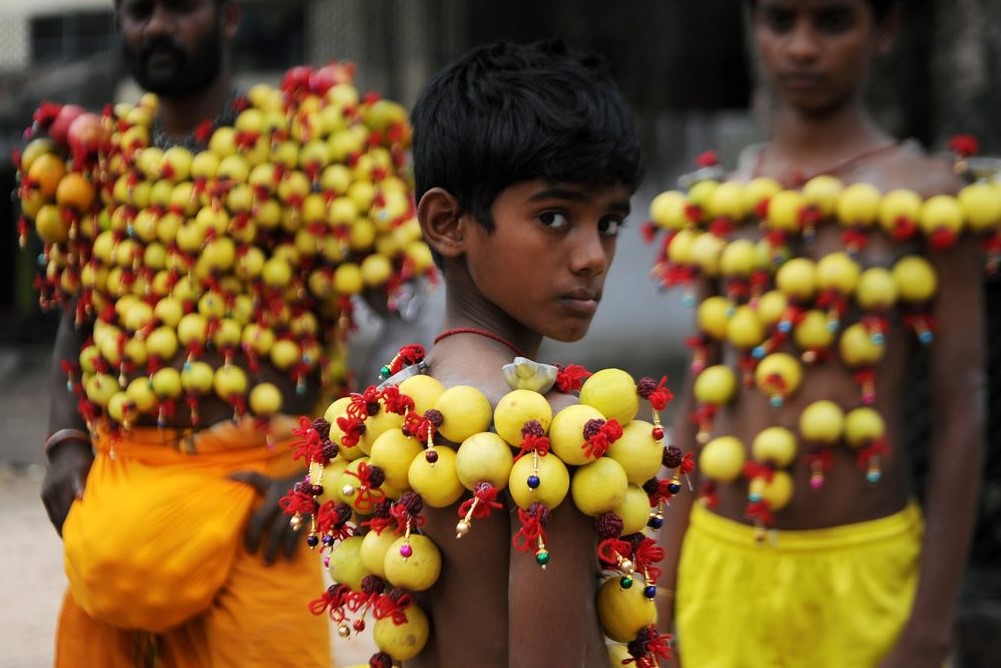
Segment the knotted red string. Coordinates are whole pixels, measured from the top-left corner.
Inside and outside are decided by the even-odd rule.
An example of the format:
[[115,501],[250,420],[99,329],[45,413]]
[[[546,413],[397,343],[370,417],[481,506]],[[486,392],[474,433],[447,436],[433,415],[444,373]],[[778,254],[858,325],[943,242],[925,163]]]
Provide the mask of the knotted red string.
[[380,394],[376,386],[370,386],[362,393],[354,393],[350,394],[350,402],[346,410],[348,416],[364,422],[370,416],[378,411]]
[[499,509],[503,507],[502,503],[496,501],[499,490],[491,484],[487,483],[478,483],[474,492],[474,497],[466,500],[460,506],[457,511],[460,518],[464,518],[471,508],[473,509],[473,518],[481,519],[488,517],[493,509]]
[[416,514],[410,513],[405,505],[398,503],[394,503],[390,508],[390,515],[395,522],[396,526],[396,534],[403,534],[409,520],[410,524],[420,527],[424,526],[425,518]]
[[609,538],[601,541],[597,549],[597,553],[602,563],[614,566],[617,564],[620,558],[625,558],[631,555],[632,549],[632,545],[627,541],[617,538]]
[[640,396],[648,400],[653,408],[659,411],[665,409],[674,396],[672,391],[666,387],[667,377],[665,374],[656,385],[651,378],[646,377],[642,378],[638,384],[637,389]]
[[385,498],[385,494],[381,489],[372,487],[371,483],[372,467],[368,463],[363,461],[359,465],[356,471],[345,470],[346,474],[356,478],[359,482],[359,486],[355,493],[356,497],[355,501],[353,505],[359,511],[363,513],[372,509],[376,503]]
[[569,364],[565,366],[560,365],[556,376],[555,387],[558,391],[566,394],[579,391],[582,386],[584,381],[592,374],[583,365]]
[[633,561],[639,570],[645,573],[648,580],[648,584],[657,581],[661,574],[661,569],[653,565],[664,559],[666,554],[664,549],[658,545],[654,539],[645,537],[634,550],[633,555]]
[[379,595],[373,603],[372,612],[375,619],[391,618],[394,624],[399,625],[406,623],[407,619],[406,615],[406,611],[414,602],[412,597],[409,594],[405,593],[395,599],[389,594]]
[[550,447],[550,441],[547,436],[530,433],[524,436],[524,439],[521,444],[519,452],[513,460],[517,461],[523,456],[531,452],[537,452],[540,456],[544,456],[548,454]]
[[604,455],[610,445],[616,441],[622,436],[623,431],[621,426],[616,419],[611,419],[602,424],[597,433],[587,439],[581,447],[584,451],[587,457],[596,459]]
[[328,588],[319,598],[314,600],[309,603],[309,608],[312,614],[317,615],[321,615],[327,612],[332,620],[339,622],[345,618],[344,609],[348,596],[352,591],[345,585],[335,584]]
[[770,483],[774,477],[775,472],[773,467],[768,464],[755,461],[748,461],[744,463],[743,470],[744,475],[750,479],[757,478],[761,478]]
[[548,511],[538,503],[531,505],[530,510],[519,509],[518,514],[521,527],[512,540],[513,547],[519,551],[526,552],[532,549],[534,542],[541,537],[545,543],[546,537],[543,518],[548,516]]
[[322,460],[323,443],[320,436],[313,427],[313,423],[309,418],[302,416],[299,420],[299,426],[292,430],[293,436],[299,437],[290,444],[293,449],[293,460],[303,458],[310,463]]
[[279,506],[286,515],[293,516],[297,514],[310,514],[314,512],[316,504],[312,496],[304,491],[291,491],[279,500]]
[[771,511],[770,506],[767,501],[749,502],[745,513],[748,518],[754,520],[761,522],[765,526],[771,526],[774,522],[774,516]]
[[682,458],[681,464],[678,468],[678,472],[682,475],[686,475],[692,472],[695,468],[696,464],[693,452],[687,452]]
[[404,415],[414,410],[415,405],[413,399],[407,395],[400,393],[398,386],[390,385],[383,389],[381,398],[384,406],[387,411],[400,415]]
[[823,472],[826,473],[832,470],[834,465],[834,457],[830,447],[821,447],[805,455],[805,461],[811,470],[818,469]]
[[885,438],[881,438],[875,439],[870,443],[859,450],[856,456],[856,462],[858,467],[863,470],[867,468],[870,460],[874,457],[888,455],[890,452],[889,444]]
[[360,440],[362,435],[365,431],[364,421],[355,417],[341,416],[336,419],[338,428],[343,432],[338,444],[349,448],[356,446]]

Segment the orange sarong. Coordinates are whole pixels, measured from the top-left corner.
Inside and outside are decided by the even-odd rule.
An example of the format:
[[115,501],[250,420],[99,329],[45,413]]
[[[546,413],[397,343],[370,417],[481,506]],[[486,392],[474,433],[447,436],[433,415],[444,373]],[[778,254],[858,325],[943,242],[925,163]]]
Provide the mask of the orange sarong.
[[56,642],[56,666],[117,668],[150,667],[174,668],[275,667],[288,666],[325,668],[331,664],[328,620],[312,614],[306,604],[324,589],[319,560],[302,548],[293,559],[265,566],[261,554],[249,554],[242,545],[243,529],[259,499],[250,486],[226,479],[234,471],[254,470],[276,478],[291,475],[302,464],[292,461],[288,445],[292,420],[275,420],[272,429],[278,443],[272,448],[250,418],[237,424],[221,423],[190,436],[175,431],[139,428],[115,439],[102,431],[95,436],[96,456],[82,500],[74,503],[63,528],[65,564],[70,585],[63,605]]

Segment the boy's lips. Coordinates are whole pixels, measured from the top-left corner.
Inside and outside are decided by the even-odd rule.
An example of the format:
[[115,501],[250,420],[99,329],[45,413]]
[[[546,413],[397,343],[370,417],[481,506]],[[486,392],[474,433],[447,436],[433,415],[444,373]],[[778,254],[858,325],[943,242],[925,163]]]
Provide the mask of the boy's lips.
[[784,88],[792,90],[804,90],[813,89],[823,84],[824,80],[823,76],[819,74],[807,73],[788,73],[779,76],[779,80]]
[[569,292],[564,293],[558,298],[571,310],[586,315],[593,315],[597,308],[601,298],[601,293],[592,290],[582,289],[576,289]]

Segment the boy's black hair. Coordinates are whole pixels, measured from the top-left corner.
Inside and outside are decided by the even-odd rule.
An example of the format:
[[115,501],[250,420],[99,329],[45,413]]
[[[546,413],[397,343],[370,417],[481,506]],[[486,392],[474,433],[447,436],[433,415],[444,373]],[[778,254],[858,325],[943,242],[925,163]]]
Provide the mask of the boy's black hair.
[[[866,0],[871,9],[876,23],[882,23],[891,10],[901,0]],[[746,0],[748,6],[753,10],[757,4],[757,0]]]
[[623,183],[634,192],[640,179],[640,151],[632,116],[601,59],[573,54],[561,41],[552,40],[523,45],[502,42],[476,48],[431,79],[422,90],[412,111],[414,171],[417,201],[432,187],[441,187],[456,197],[463,213],[468,211],[488,230],[494,229],[490,209],[500,192],[514,184],[535,179],[598,186]]

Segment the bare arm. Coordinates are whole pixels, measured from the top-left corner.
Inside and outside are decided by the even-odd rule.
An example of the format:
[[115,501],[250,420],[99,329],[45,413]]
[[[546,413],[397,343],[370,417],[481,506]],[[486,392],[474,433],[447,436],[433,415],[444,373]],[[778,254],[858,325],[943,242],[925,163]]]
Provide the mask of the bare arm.
[[[86,478],[93,460],[91,442],[80,439],[67,439],[54,446],[48,454],[48,465],[42,485],[41,496],[50,520],[59,534],[73,500],[82,497]],[[74,429],[86,431],[86,426],[77,409],[77,397],[67,390],[67,377],[62,368],[62,361],[76,363],[85,334],[74,325],[75,309],[71,306],[63,310],[54,348],[50,372],[50,401],[49,434],[64,429]]]
[[954,614],[974,523],[980,476],[983,437],[984,383],[983,261],[976,248],[976,240],[965,236],[954,249],[932,255],[940,283],[934,311],[939,323],[931,359],[933,416],[930,469],[925,506],[926,530],[924,535],[920,577],[911,616],[902,633],[897,646],[883,666],[942,666],[951,646]]

